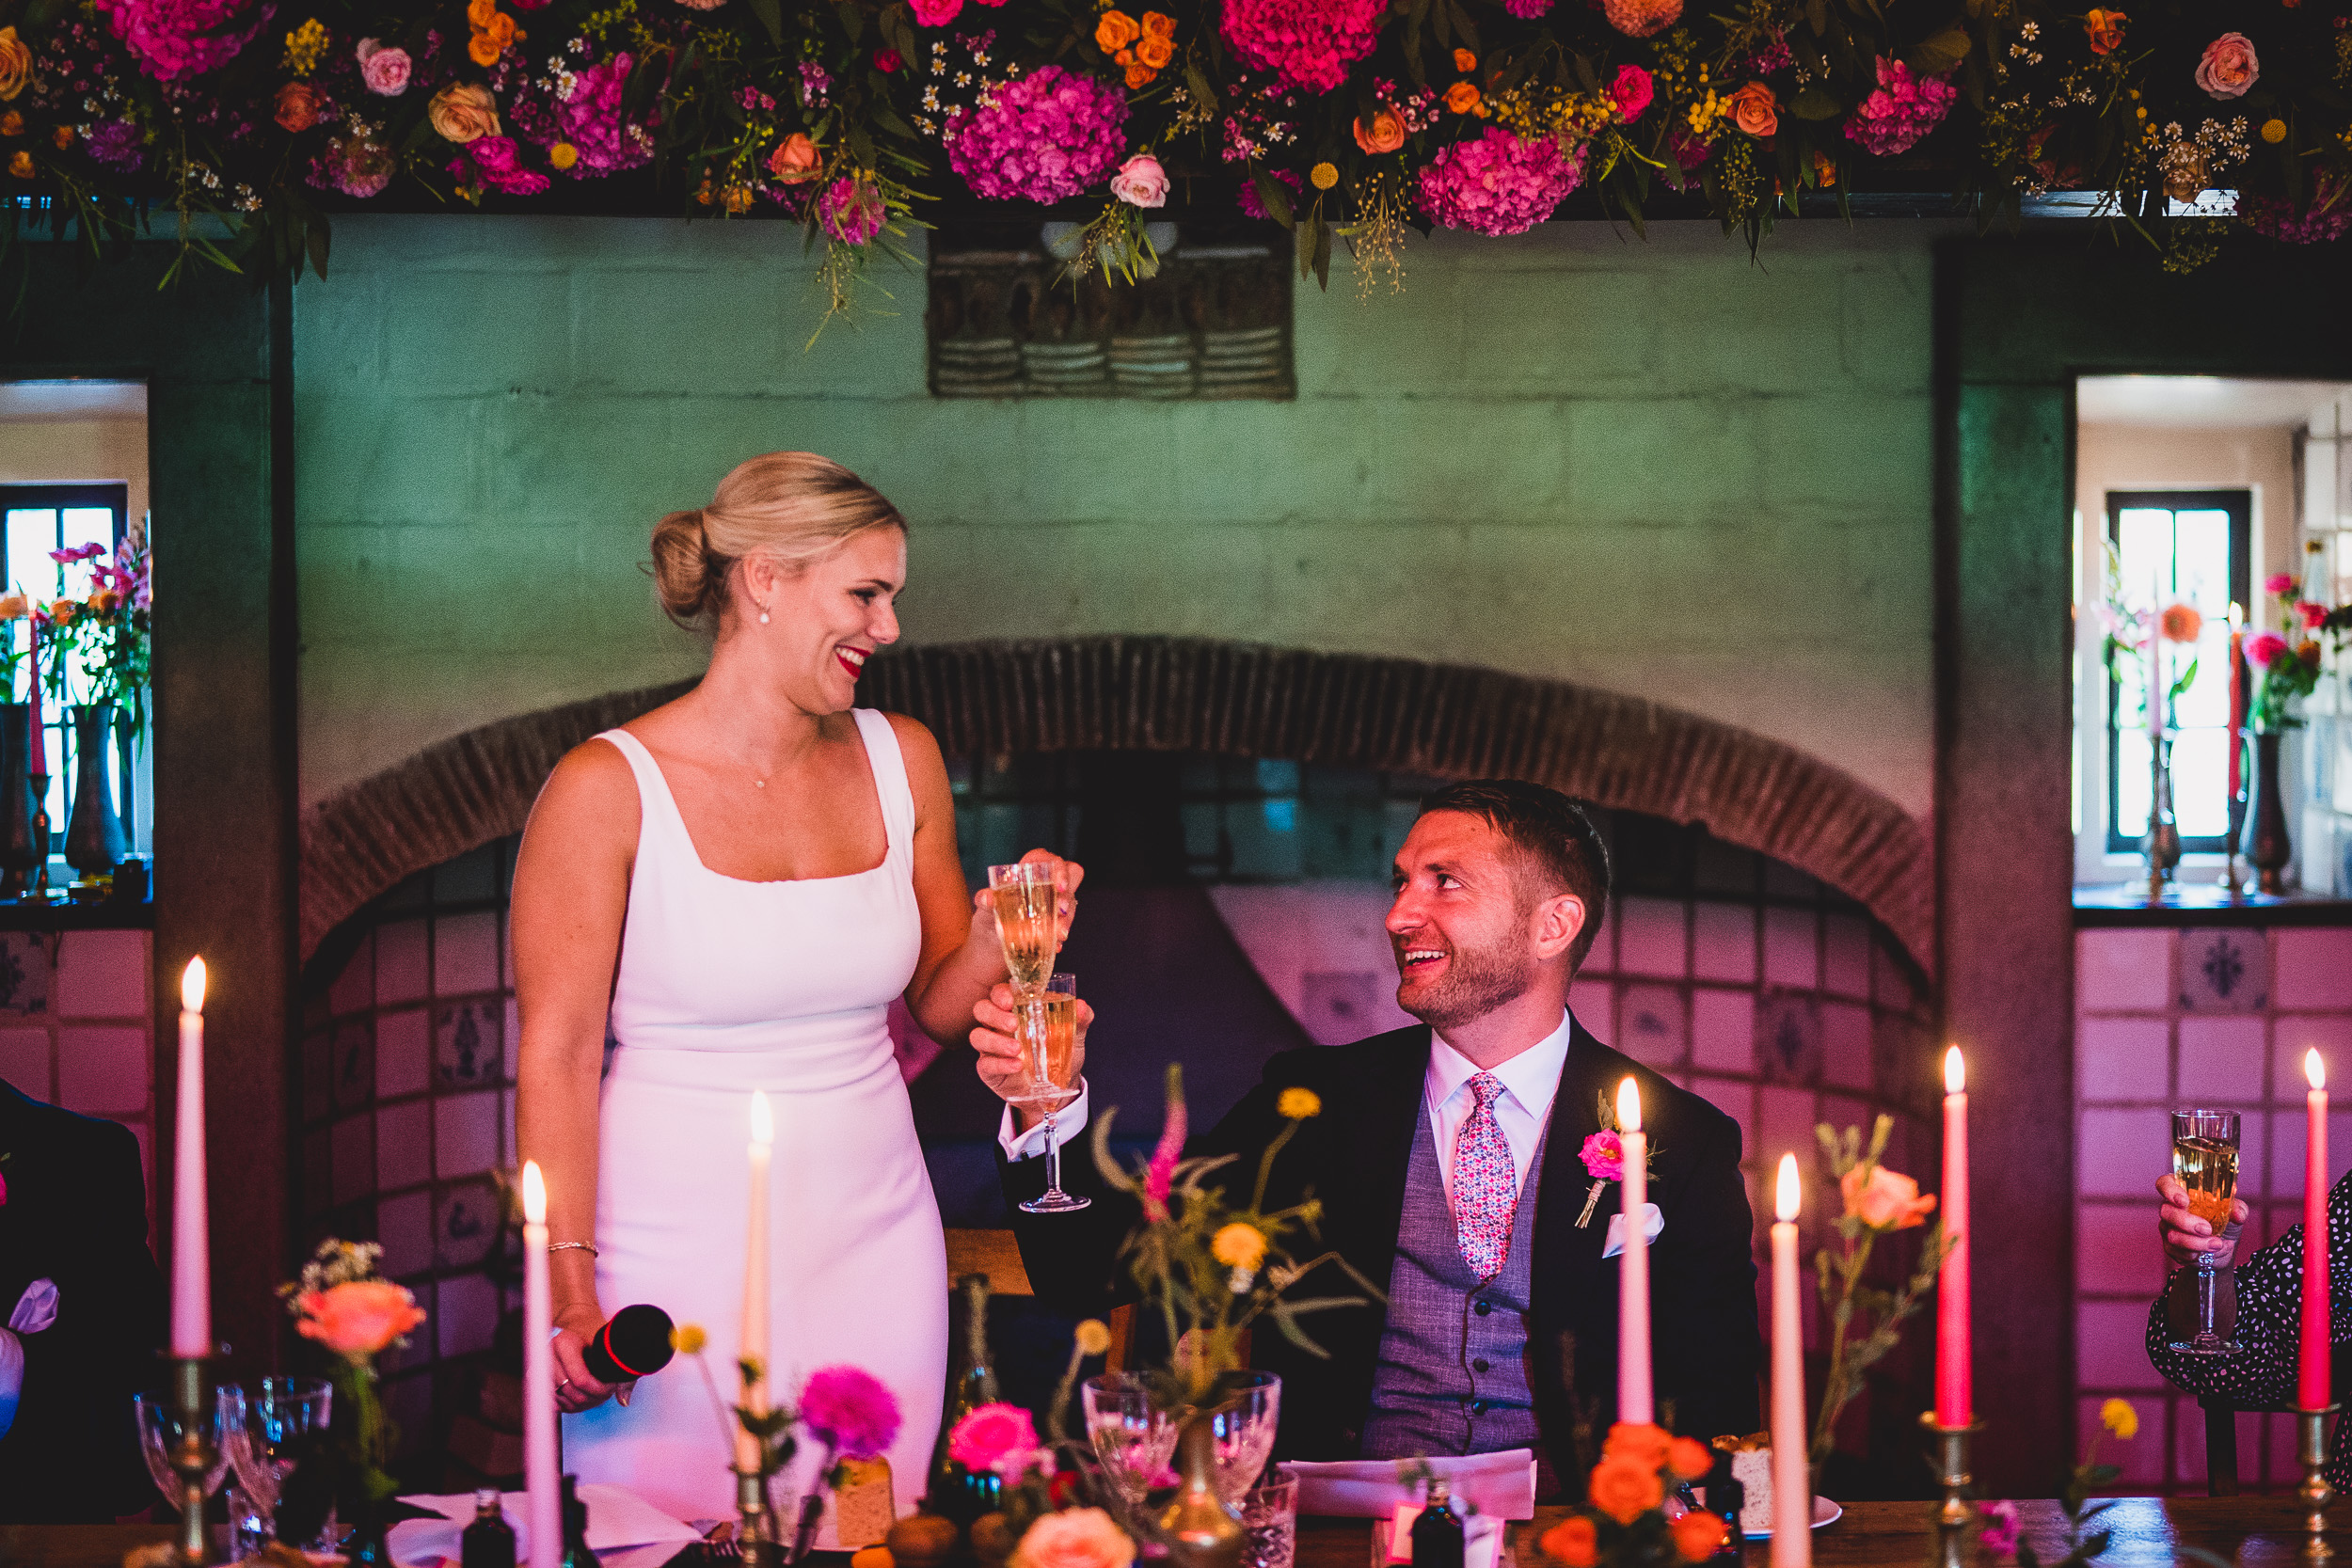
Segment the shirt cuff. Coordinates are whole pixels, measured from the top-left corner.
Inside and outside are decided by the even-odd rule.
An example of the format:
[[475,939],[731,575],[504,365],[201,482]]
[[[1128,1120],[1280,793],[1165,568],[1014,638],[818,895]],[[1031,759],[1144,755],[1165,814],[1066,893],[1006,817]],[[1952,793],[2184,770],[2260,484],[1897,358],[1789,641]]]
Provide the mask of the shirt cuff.
[[22,1389],[24,1369],[24,1357],[22,1344],[16,1334],[0,1327],[0,1437],[4,1437],[12,1426]]
[[[1014,1163],[1041,1156],[1046,1151],[1044,1121],[1041,1120],[1025,1134],[1017,1132],[1013,1108],[1009,1102],[1001,1114],[998,1143],[1007,1160]],[[1055,1113],[1054,1142],[1058,1147],[1067,1147],[1087,1126],[1088,1095],[1085,1082],[1082,1078],[1076,1099]]]

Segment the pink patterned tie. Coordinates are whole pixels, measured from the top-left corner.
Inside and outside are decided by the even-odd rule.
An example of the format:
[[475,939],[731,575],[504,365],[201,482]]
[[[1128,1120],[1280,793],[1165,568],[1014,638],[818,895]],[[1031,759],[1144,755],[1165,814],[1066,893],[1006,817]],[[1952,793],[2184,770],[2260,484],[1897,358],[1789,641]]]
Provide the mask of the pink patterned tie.
[[1482,1282],[1500,1275],[1507,1255],[1516,1203],[1516,1173],[1511,1151],[1493,1112],[1493,1101],[1504,1092],[1503,1083],[1492,1073],[1481,1071],[1468,1082],[1477,1105],[1457,1131],[1452,1171],[1458,1242],[1465,1261]]

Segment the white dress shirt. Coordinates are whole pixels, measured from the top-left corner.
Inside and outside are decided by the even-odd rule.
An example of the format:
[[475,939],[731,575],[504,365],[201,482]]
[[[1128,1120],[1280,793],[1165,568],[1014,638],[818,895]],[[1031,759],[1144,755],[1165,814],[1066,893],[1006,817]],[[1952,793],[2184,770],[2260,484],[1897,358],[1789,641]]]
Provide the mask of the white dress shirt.
[[[1560,1025],[1545,1038],[1491,1069],[1505,1089],[1493,1102],[1493,1113],[1510,1149],[1515,1172],[1514,1195],[1524,1188],[1556,1097],[1573,1033],[1573,1016],[1565,1013]],[[1434,1032],[1424,1084],[1424,1109],[1428,1115],[1442,1184],[1450,1205],[1453,1199],[1452,1168],[1458,1132],[1476,1108],[1476,1098],[1469,1084],[1482,1069]]]

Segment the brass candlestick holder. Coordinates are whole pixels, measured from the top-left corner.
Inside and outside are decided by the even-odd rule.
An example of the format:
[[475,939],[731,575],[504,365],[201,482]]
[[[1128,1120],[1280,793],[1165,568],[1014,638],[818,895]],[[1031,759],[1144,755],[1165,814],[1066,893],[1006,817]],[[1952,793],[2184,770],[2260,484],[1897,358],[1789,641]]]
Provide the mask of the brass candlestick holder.
[[1938,1568],[1969,1568],[1979,1513],[1972,1497],[1971,1447],[1974,1435],[1981,1430],[1981,1423],[1974,1420],[1961,1427],[1940,1426],[1932,1410],[1921,1414],[1921,1426],[1937,1439],[1933,1469],[1945,1496],[1936,1510],[1937,1547],[1934,1561]]
[[2298,1457],[2304,1470],[2304,1479],[2296,1493],[2305,1511],[2305,1538],[2298,1554],[2304,1563],[2318,1564],[2329,1561],[2333,1554],[2326,1540],[2327,1510],[2334,1497],[2333,1489],[2321,1472],[2328,1457],[2327,1419],[2342,1408],[2333,1403],[2318,1409],[2304,1409],[2297,1412],[2299,1431]]
[[763,1468],[752,1471],[738,1470],[738,1519],[737,1541],[744,1562],[751,1568],[779,1568],[784,1560],[784,1544],[769,1491],[770,1472]]
[[175,1548],[177,1562],[188,1568],[220,1560],[213,1555],[205,1517],[208,1476],[221,1456],[210,1434],[214,1410],[207,1357],[172,1357],[171,1362],[174,1404],[182,1425],[182,1437],[168,1458],[180,1487],[181,1530]]

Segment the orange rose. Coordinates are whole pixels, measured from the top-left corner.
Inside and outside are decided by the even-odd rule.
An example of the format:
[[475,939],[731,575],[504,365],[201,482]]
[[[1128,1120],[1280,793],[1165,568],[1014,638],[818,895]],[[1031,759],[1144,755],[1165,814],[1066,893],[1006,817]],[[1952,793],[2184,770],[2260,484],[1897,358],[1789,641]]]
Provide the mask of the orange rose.
[[1135,53],[1140,61],[1155,71],[1167,68],[1172,59],[1173,47],[1169,40],[1155,35],[1146,34],[1134,46]]
[[1671,1434],[1654,1424],[1619,1422],[1613,1425],[1604,1442],[1603,1459],[1624,1459],[1633,1461],[1653,1473],[1664,1467],[1669,1463],[1673,1441]]
[[22,93],[29,83],[32,67],[32,55],[29,47],[19,39],[16,26],[0,27],[0,100],[13,101]]
[[1157,72],[1151,67],[1139,61],[1127,64],[1125,74],[1125,85],[1131,90],[1136,90],[1147,86],[1155,79]]
[[1360,117],[1353,123],[1354,139],[1365,153],[1377,154],[1393,151],[1402,147],[1406,135],[1405,123],[1401,115],[1391,108],[1382,107],[1375,111],[1369,131]]
[[1120,10],[1112,9],[1104,12],[1099,21],[1095,35],[1097,45],[1106,54],[1114,54],[1133,42],[1142,32],[1136,20]]
[[22,135],[25,126],[22,116],[18,111],[10,110],[0,114],[0,136],[12,137]]
[[465,145],[487,135],[500,135],[501,124],[494,97],[485,87],[469,83],[453,83],[437,92],[428,103],[428,119],[434,130],[452,144]]
[[1935,1196],[1920,1196],[1915,1180],[1879,1165],[1870,1167],[1867,1185],[1860,1167],[1849,1171],[1839,1181],[1847,1213],[1855,1215],[1873,1229],[1897,1229],[1919,1227],[1936,1205]]
[[794,133],[776,148],[767,164],[771,173],[786,183],[803,182],[815,178],[821,172],[821,157],[811,138],[803,133]]
[[315,126],[319,120],[321,99],[318,90],[306,82],[291,81],[281,86],[276,97],[275,119],[281,127],[291,133],[298,133]]
[[1818,150],[1813,154],[1814,167],[1818,184],[1824,188],[1834,187],[1836,183],[1837,174],[1836,165]]
[[1675,1521],[1670,1528],[1677,1549],[1684,1560],[1692,1562],[1704,1561],[1713,1557],[1723,1544],[1726,1531],[1725,1522],[1721,1516],[1703,1511],[1692,1511]]
[[1466,72],[1473,71],[1478,63],[1476,57],[1468,48],[1456,48],[1454,52],[1454,62],[1457,71]]
[[476,31],[472,36],[468,47],[469,57],[477,64],[485,68],[496,64],[503,49],[487,32]]
[[2088,11],[2085,22],[2085,28],[2090,46],[2095,54],[2106,55],[2120,47],[2123,40],[2123,25],[2127,14],[2118,10],[2093,8]]
[[72,599],[60,598],[50,605],[49,619],[53,626],[64,626],[72,624],[81,607]]
[[1592,1505],[1626,1526],[1645,1513],[1661,1505],[1664,1486],[1657,1469],[1629,1457],[1607,1457],[1593,1470],[1588,1495]]
[[363,1360],[378,1353],[426,1319],[406,1288],[382,1281],[353,1281],[299,1296],[298,1332],[352,1361]]
[[70,150],[74,140],[74,132],[71,126],[61,124],[53,129],[52,138],[54,144],[60,151]]
[[1713,1452],[1706,1446],[1687,1437],[1676,1437],[1670,1446],[1666,1465],[1678,1480],[1696,1481],[1710,1474],[1714,1467]]
[[1597,1560],[1597,1531],[1593,1520],[1579,1516],[1570,1518],[1542,1534],[1538,1544],[1543,1554],[1565,1568],[1593,1568]]
[[20,150],[9,158],[8,171],[14,178],[29,180],[35,177],[37,169],[29,152]]
[[1772,135],[1777,130],[1776,98],[1772,88],[1761,81],[1752,81],[1730,95],[1728,103],[1733,119],[1742,132],[1759,138]]
[[1146,37],[1172,41],[1178,29],[1175,18],[1163,13],[1146,10],[1140,21],[1142,34]]
[[1455,114],[1466,114],[1473,112],[1479,104],[1481,96],[1478,88],[1469,81],[1453,83],[1444,95],[1444,104],[1449,111]]

